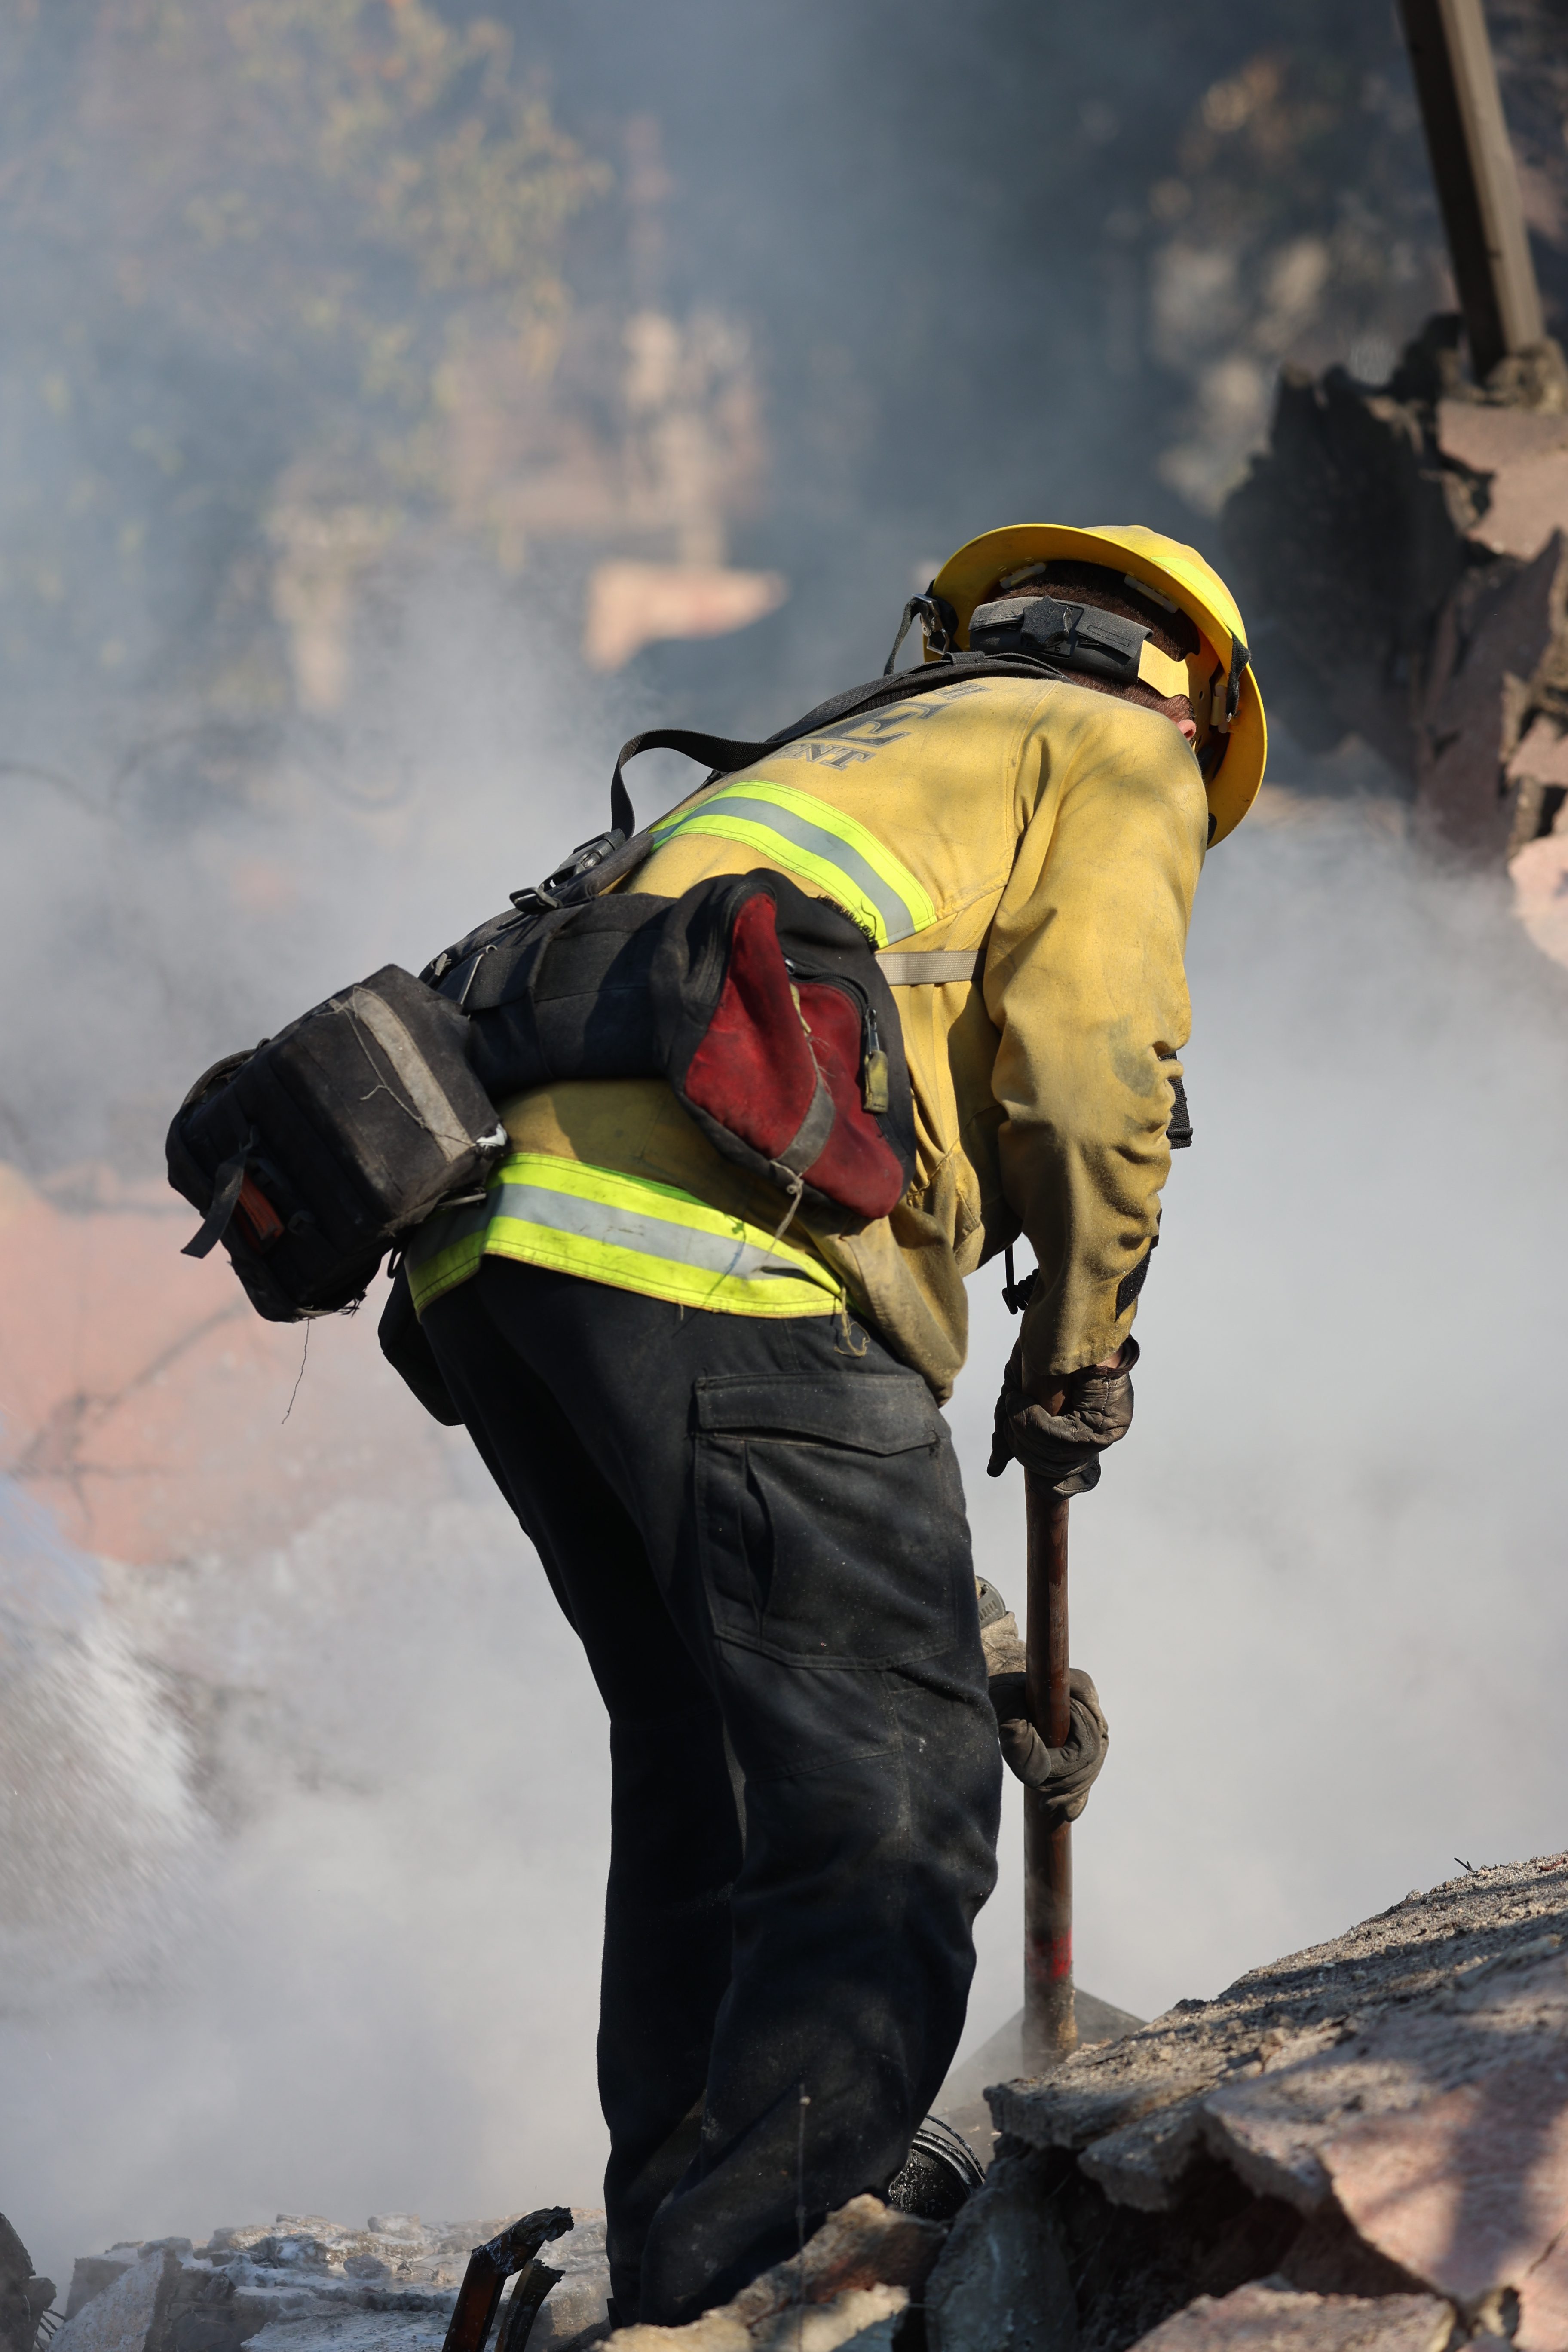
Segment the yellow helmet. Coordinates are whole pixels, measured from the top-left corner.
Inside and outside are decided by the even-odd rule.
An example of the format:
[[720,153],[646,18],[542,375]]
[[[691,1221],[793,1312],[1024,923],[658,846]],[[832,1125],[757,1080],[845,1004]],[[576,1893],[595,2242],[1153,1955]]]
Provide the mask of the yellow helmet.
[[[1149,646],[1163,692],[1188,691],[1198,724],[1200,755],[1217,740],[1223,746],[1216,764],[1204,759],[1213,842],[1220,841],[1240,823],[1256,797],[1266,766],[1267,726],[1261,697],[1249,662],[1242,617],[1225,583],[1194,548],[1142,526],[1079,528],[1046,524],[1017,524],[985,532],[959,549],[940,570],[929,593],[951,605],[957,620],[952,641],[959,649],[968,649],[970,615],[1013,574],[1032,564],[1065,560],[1111,567],[1177,605],[1194,622],[1204,642],[1186,664],[1185,689],[1168,661]],[[940,657],[928,635],[926,659]]]

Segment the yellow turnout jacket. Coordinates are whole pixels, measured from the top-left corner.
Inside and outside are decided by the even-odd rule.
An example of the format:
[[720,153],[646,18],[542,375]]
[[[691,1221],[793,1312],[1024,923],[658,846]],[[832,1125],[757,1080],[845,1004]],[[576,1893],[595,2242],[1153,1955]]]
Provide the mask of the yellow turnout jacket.
[[1205,790],[1193,751],[1163,715],[1074,684],[993,677],[963,681],[830,726],[706,790],[656,827],[657,849],[628,887],[672,898],[710,876],[771,867],[845,907],[874,938],[900,1013],[918,1127],[918,1171],[890,1217],[844,1234],[804,1210],[778,1238],[784,1197],[720,1156],[658,1079],[558,1083],[500,1106],[513,1146],[483,1209],[438,1215],[414,1238],[407,1263],[420,1309],[495,1252],[721,1312],[857,1314],[944,1400],[966,1356],[965,1277],[1022,1232],[1042,1271],[1024,1323],[1026,1376],[1032,1387],[1110,1356],[1132,1324],[1139,1268],[1157,1234],[1177,1058],[1190,1034],[1184,948],[1208,830]]

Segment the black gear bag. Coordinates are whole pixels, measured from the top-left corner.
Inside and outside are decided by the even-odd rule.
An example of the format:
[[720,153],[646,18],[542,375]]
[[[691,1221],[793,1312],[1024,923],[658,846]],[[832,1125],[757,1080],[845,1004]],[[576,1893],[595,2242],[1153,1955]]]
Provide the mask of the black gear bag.
[[174,1118],[166,1141],[170,1181],[205,1217],[184,1254],[203,1257],[222,1239],[256,1311],[275,1322],[340,1310],[360,1299],[391,1243],[445,1200],[481,1190],[489,1169],[505,1150],[506,1135],[466,1055],[468,1024],[461,1013],[399,967],[390,966],[312,1009],[250,1053],[228,1056],[199,1078]]
[[781,874],[761,870],[700,881],[678,900],[646,894],[605,896],[548,912],[514,911],[486,925],[442,958],[441,992],[462,1003],[469,1020],[468,1062],[496,1103],[556,1080],[661,1076],[721,1154],[819,1211],[861,1223],[890,1213],[916,1165],[913,1109],[896,1003],[866,936],[837,906],[806,895]]

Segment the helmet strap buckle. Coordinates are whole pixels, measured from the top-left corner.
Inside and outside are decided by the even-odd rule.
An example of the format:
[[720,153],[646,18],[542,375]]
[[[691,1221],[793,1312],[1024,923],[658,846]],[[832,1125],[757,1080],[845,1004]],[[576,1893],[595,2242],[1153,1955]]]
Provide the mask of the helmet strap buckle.
[[929,592],[910,597],[907,603],[890,651],[884,667],[883,676],[890,676],[905,638],[917,617],[921,622],[928,649],[940,656],[952,650],[957,618],[954,609],[946,600]]

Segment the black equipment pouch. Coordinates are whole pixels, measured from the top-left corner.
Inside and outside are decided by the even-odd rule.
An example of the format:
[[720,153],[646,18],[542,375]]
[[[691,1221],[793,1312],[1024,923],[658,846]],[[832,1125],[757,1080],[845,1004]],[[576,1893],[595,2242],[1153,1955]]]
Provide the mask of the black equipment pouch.
[[173,1120],[166,1145],[170,1182],[204,1214],[204,1223],[184,1254],[204,1257],[221,1239],[257,1312],[276,1322],[341,1310],[358,1303],[391,1242],[445,1201],[478,1192],[506,1147],[506,1135],[465,1054],[468,1026],[459,1012],[397,966],[391,965],[311,1010],[250,1053],[228,1056],[199,1078]]
[[867,938],[846,913],[775,873],[763,870],[706,879],[676,900],[644,894],[600,897],[574,906],[497,919],[452,950],[438,989],[466,1006],[471,1068],[495,1103],[556,1080],[661,1076],[722,1155],[816,1208],[858,1223],[889,1214],[914,1173],[913,1108],[896,1004]]

